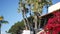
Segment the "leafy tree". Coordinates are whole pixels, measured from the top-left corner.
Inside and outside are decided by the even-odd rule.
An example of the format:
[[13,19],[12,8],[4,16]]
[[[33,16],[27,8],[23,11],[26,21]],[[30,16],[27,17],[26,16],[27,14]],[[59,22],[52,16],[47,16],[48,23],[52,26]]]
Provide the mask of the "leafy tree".
[[[23,20],[20,22],[19,21],[15,23],[13,26],[12,26],[7,33],[11,33],[11,34],[21,34],[22,30],[24,30],[25,29],[24,21]],[[33,22],[34,17],[33,16],[28,17],[29,25],[30,25],[30,29],[31,31],[34,31],[34,28],[35,28],[35,23]],[[42,21],[42,25],[41,25],[41,28],[43,26],[44,23],[43,23],[44,21]],[[39,19],[37,24],[39,24]],[[38,26],[38,25],[37,26]]]
[[[23,30],[25,29],[24,21],[23,20],[21,22],[18,21],[18,22],[15,23],[9,30],[7,33],[12,33],[12,34],[21,34],[22,31]],[[33,23],[33,20],[34,19],[33,16],[30,17],[28,17],[28,21],[31,22],[31,23],[29,23],[31,27],[31,30],[32,30],[32,27],[34,27],[34,25],[33,25],[34,23]],[[31,21],[32,21],[32,22]],[[33,24],[32,23],[33,23]]]
[[[30,7],[30,16],[32,11],[33,11],[34,15],[34,20],[33,20],[35,24],[35,29],[38,29],[37,26],[38,25],[37,22],[39,20],[39,26],[40,28],[41,21],[42,20],[38,19],[39,16],[41,16],[43,11],[42,11],[44,6],[46,6],[47,10],[48,8],[52,3],[52,0],[20,0],[19,3],[19,11],[22,10],[23,10],[22,13],[23,17],[26,16],[26,15],[29,11],[27,13],[26,9],[26,5]],[[25,27],[27,24],[29,28],[30,27],[29,22],[27,18],[27,16],[25,21],[24,19]],[[48,13],[48,10],[47,11]]]
[[25,1],[21,0],[19,2],[19,9],[18,7],[19,12],[22,12],[24,23],[26,29],[28,29],[29,25],[27,17],[26,13],[27,15],[28,11],[28,8],[26,8],[25,3]]
[[24,24],[24,22],[22,21],[20,22],[18,22],[13,25],[9,30],[8,33],[15,34],[21,34],[23,29],[25,29]]
[[5,24],[9,22],[7,21],[5,21],[3,16],[0,16],[0,27],[1,29],[1,24]]

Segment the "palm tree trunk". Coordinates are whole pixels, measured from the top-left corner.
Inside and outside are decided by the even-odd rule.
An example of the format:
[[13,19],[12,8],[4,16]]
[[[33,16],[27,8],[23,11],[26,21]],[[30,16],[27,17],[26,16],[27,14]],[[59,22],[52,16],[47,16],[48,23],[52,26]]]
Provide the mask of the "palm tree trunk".
[[1,27],[1,20],[0,22],[0,29]]
[[0,34],[1,32],[1,20],[0,22]]

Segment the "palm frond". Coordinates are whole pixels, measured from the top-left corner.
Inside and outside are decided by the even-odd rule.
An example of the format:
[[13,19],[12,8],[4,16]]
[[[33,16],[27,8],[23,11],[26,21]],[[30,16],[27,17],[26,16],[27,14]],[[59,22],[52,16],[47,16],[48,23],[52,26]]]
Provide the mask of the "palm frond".
[[7,24],[9,22],[7,21],[1,21],[2,24]]
[[3,16],[0,16],[0,21],[4,19]]

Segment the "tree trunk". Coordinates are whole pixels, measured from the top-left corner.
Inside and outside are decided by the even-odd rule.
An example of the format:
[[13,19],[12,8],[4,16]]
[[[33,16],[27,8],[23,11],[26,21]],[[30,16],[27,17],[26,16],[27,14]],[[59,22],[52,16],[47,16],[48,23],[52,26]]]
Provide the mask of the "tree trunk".
[[0,22],[0,34],[1,32],[1,20]]
[[29,25],[30,21],[29,23],[28,19],[26,15],[26,19],[29,30],[30,30],[30,23]]
[[46,12],[47,10],[46,15],[48,12],[48,5],[47,3],[46,8],[47,9]]
[[40,29],[41,19],[39,19],[39,22],[38,29]]
[[22,12],[24,24],[25,25],[25,29],[28,30],[28,29],[24,16],[24,14]]
[[34,18],[35,28],[34,27],[35,31],[35,34],[37,33],[37,16],[35,14]]

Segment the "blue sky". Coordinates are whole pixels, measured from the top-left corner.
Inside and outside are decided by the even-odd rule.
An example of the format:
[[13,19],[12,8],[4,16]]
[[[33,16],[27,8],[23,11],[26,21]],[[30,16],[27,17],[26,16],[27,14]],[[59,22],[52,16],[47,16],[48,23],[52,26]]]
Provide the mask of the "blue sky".
[[[1,30],[2,34],[5,34],[5,31],[7,31],[12,27],[10,26],[14,25],[14,23],[18,22],[16,21],[21,21],[22,19],[22,14],[20,13],[19,15],[17,11],[18,11],[17,8],[18,8],[18,4],[19,0],[0,0],[0,16],[4,16],[5,20],[6,20],[10,23],[6,24],[2,24]],[[60,2],[60,0],[53,0],[53,4],[54,4],[58,2]]]

